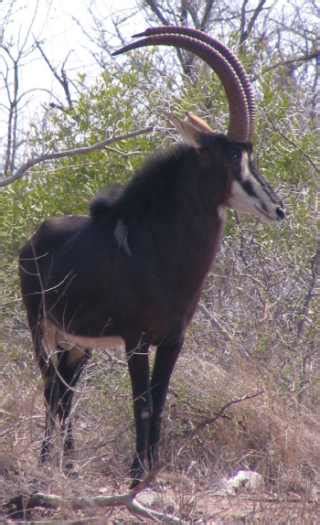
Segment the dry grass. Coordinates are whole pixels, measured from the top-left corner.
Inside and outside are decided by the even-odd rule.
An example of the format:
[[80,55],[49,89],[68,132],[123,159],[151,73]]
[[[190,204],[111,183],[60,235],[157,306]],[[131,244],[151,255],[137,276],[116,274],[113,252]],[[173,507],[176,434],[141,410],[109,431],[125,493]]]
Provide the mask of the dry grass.
[[[320,468],[319,359],[315,349],[320,333],[316,294],[299,338],[296,329],[301,317],[303,302],[308,289],[308,274],[303,286],[287,273],[279,253],[274,267],[274,254],[259,264],[260,251],[247,249],[245,261],[235,255],[226,242],[225,247],[203,294],[203,307],[198,310],[172,379],[165,412],[161,451],[163,468],[151,486],[157,497],[151,505],[165,512],[173,512],[188,523],[307,523],[316,523],[319,512]],[[108,354],[96,352],[79,385],[73,412],[76,443],[72,474],[65,474],[61,454],[61,436],[57,435],[55,453],[51,464],[39,469],[38,458],[44,422],[41,379],[32,358],[31,342],[19,304],[12,296],[1,309],[0,362],[0,498],[1,504],[18,494],[40,491],[69,497],[119,493],[126,490],[128,470],[133,452],[134,433],[129,382],[124,357],[121,353]],[[28,519],[60,523],[68,519],[86,523],[134,524],[142,522],[123,510],[75,510],[67,504],[57,510],[33,509]],[[227,496],[216,495],[223,480],[240,469],[254,469],[264,477],[266,488],[264,494]]]
[[[163,468],[154,484],[158,497],[154,505],[163,511],[173,511],[188,523],[219,523],[231,523],[235,519],[251,516],[249,523],[269,523],[262,517],[270,514],[270,508],[277,515],[285,514],[291,506],[299,518],[304,511],[312,515],[319,480],[320,468],[320,425],[315,414],[302,409],[288,396],[280,396],[272,374],[263,373],[252,363],[239,355],[226,370],[213,362],[209,355],[197,355],[192,345],[187,345],[178,363],[171,387],[167,404],[162,447]],[[74,469],[71,477],[64,473],[61,454],[61,438],[57,436],[56,453],[51,465],[40,468],[37,461],[44,422],[40,379],[31,360],[31,352],[25,355],[25,350],[30,348],[29,336],[21,332],[21,340],[16,341],[15,355],[25,356],[23,360],[11,360],[2,368],[1,383],[4,394],[0,404],[1,415],[0,496],[3,503],[16,494],[39,491],[72,497],[78,496],[119,493],[126,489],[126,478],[134,439],[128,379],[119,353],[116,360],[97,353],[79,387],[74,410],[77,450],[73,459]],[[215,495],[222,479],[231,475],[239,468],[256,470],[263,475],[267,486],[266,493],[252,498],[237,496],[237,501],[229,497],[224,499]],[[106,512],[101,510],[76,511],[67,505],[55,511],[35,509],[32,513],[32,519],[50,519],[60,523],[62,520],[95,518],[97,523],[138,523],[127,512],[116,510]],[[231,405],[215,423],[200,427],[203,422],[212,418],[228,402],[259,391],[264,391],[255,398]],[[294,502],[284,504],[283,498],[294,498]]]

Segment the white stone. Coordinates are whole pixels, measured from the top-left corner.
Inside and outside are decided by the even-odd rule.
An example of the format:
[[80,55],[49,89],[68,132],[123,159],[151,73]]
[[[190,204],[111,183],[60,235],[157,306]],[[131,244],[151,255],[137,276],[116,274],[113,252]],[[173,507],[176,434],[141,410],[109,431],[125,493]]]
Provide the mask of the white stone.
[[151,489],[147,488],[141,492],[136,496],[136,500],[141,504],[148,507],[152,507],[159,503],[159,495],[154,491]]
[[242,491],[255,492],[263,490],[265,485],[262,475],[254,471],[247,470],[240,470],[236,475],[229,479],[224,482],[224,488],[228,494],[235,494]]

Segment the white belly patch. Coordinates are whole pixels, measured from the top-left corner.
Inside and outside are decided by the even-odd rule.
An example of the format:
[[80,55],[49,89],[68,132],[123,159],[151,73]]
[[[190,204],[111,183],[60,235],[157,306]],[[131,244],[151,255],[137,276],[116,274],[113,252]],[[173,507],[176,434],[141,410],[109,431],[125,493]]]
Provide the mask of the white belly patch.
[[47,353],[51,355],[57,351],[57,345],[58,345],[67,351],[78,349],[80,353],[86,349],[115,349],[124,348],[124,340],[120,337],[116,336],[106,337],[85,337],[67,333],[59,328],[50,321],[48,320],[43,320],[41,324],[43,336],[43,344]]

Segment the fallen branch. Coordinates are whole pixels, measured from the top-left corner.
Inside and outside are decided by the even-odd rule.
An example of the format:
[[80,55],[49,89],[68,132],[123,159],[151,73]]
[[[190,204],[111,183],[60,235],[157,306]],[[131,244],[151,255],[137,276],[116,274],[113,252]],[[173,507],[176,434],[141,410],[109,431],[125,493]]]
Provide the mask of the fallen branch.
[[86,510],[89,508],[123,507],[133,514],[145,518],[154,522],[163,523],[169,525],[186,525],[186,523],[179,518],[175,516],[160,512],[146,507],[136,500],[136,496],[140,493],[148,486],[155,475],[155,471],[152,471],[146,478],[133,489],[123,495],[107,496],[94,496],[72,497],[68,498],[52,494],[36,493],[29,495],[19,495],[11,499],[4,506],[8,518],[21,519],[25,519],[32,508],[39,507],[51,509],[56,509],[65,506],[71,507],[75,510]]
[[36,165],[43,162],[51,160],[56,160],[65,157],[80,155],[86,155],[93,152],[104,149],[107,146],[114,143],[129,139],[145,134],[151,133],[155,129],[151,126],[143,129],[134,131],[124,135],[115,136],[90,146],[86,146],[55,152],[44,154],[30,159],[17,169],[15,173],[7,177],[2,176],[0,180],[0,188],[8,185],[24,176],[26,172]]

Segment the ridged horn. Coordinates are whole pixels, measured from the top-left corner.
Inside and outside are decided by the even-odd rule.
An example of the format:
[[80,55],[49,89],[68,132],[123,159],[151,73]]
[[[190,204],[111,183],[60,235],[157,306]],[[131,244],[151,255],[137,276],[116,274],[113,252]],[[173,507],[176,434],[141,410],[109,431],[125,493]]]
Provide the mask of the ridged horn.
[[218,51],[230,64],[239,78],[246,96],[249,111],[250,125],[249,139],[252,140],[255,130],[256,108],[255,99],[250,80],[243,66],[239,60],[234,54],[234,53],[218,40],[199,30],[181,26],[158,26],[160,27],[147,28],[144,32],[133,35],[133,38],[138,38],[155,35],[164,34],[183,34],[195,38],[204,42]]
[[166,34],[151,35],[126,46],[113,53],[114,56],[138,48],[153,45],[164,45],[182,48],[193,53],[204,61],[216,72],[222,83],[226,93],[229,105],[229,118],[228,137],[232,140],[240,142],[248,142],[250,133],[250,121],[248,103],[242,84],[233,68],[221,53],[214,48],[202,41],[186,35],[165,33]]

